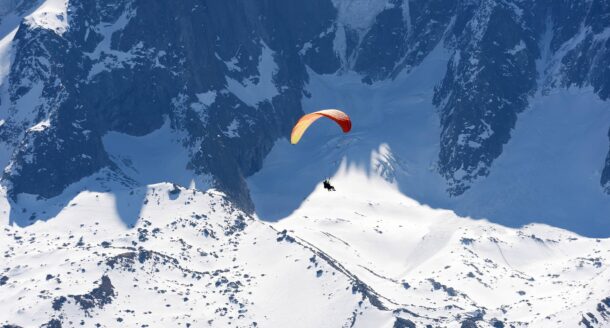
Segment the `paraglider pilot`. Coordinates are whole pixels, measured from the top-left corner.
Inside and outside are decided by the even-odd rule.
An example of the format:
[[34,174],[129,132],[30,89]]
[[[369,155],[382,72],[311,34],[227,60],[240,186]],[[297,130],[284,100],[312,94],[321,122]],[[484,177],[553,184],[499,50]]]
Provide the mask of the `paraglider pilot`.
[[324,180],[323,183],[324,188],[328,190],[329,191],[336,191],[334,187],[334,186],[331,185],[329,180],[328,178]]

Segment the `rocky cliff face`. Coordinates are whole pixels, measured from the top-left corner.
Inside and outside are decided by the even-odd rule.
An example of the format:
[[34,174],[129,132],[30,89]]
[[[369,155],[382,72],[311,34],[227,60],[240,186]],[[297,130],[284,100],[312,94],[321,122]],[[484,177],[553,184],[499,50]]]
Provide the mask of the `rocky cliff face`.
[[[601,99],[610,98],[610,5],[600,0],[561,1],[515,0],[502,2],[465,0],[450,3],[434,0],[284,1],[165,2],[161,1],[47,1],[11,3],[11,14],[23,17],[14,34],[5,34],[12,58],[0,94],[3,123],[0,128],[1,141],[7,150],[3,180],[13,198],[24,192],[48,198],[60,194],[67,186],[105,167],[119,169],[104,148],[102,137],[111,131],[140,136],[150,133],[169,121],[173,130],[181,134],[180,143],[190,154],[189,168],[198,175],[212,175],[215,184],[248,210],[252,208],[244,178],[256,172],[275,141],[286,136],[297,117],[302,114],[301,101],[307,94],[308,68],[319,74],[340,74],[354,70],[368,84],[394,79],[398,74],[412,70],[434,49],[442,46],[452,55],[444,78],[439,82],[434,98],[441,120],[439,172],[448,182],[451,195],[462,195],[475,180],[488,175],[495,159],[501,155],[521,112],[528,108],[530,96],[557,88],[592,86]],[[610,165],[606,162],[601,184],[608,186]]]
[[440,107],[443,132],[441,136],[440,172],[452,185],[449,191],[457,195],[468,189],[470,182],[479,177],[488,175],[492,163],[502,152],[503,146],[510,140],[510,133],[517,121],[517,114],[529,107],[529,99],[536,92],[544,93],[555,87],[592,86],[601,99],[608,99],[608,79],[601,77],[608,68],[608,23],[601,23],[609,13],[609,6],[599,1],[558,2],[528,1],[498,2],[489,1],[462,3],[456,16],[456,22],[448,40],[449,46],[455,49],[445,77],[437,90],[435,102]]
[[502,148],[510,138],[510,131],[515,125],[518,113],[524,110],[528,104],[528,97],[532,95],[536,87],[536,60],[539,56],[537,37],[540,33],[540,5],[536,2],[514,3],[504,3],[492,1],[482,1],[476,5],[472,3],[463,3],[458,10],[455,22],[464,22],[454,26],[448,39],[449,46],[455,49],[448,65],[446,76],[436,91],[435,100],[441,111],[442,134],[441,139],[441,151],[439,161],[441,174],[452,184],[450,191],[455,194],[462,194],[474,179],[488,175],[492,163],[502,152]]
[[[217,186],[227,191],[245,206],[249,204],[243,177],[256,171],[275,140],[287,134],[291,124],[301,112],[300,101],[305,79],[304,63],[294,45],[332,24],[333,5],[325,2],[244,4],[240,1],[203,4],[188,2],[178,4],[160,2],[120,1],[108,2],[87,1],[68,3],[66,16],[52,18],[66,23],[55,30],[37,24],[35,20],[23,20],[13,40],[15,54],[8,81],[9,87],[3,99],[10,114],[3,126],[4,142],[13,144],[15,152],[3,180],[9,182],[12,194],[27,193],[48,197],[58,195],[66,186],[107,166],[112,166],[100,139],[109,130],[135,135],[145,135],[161,127],[165,119],[170,120],[173,129],[184,132],[183,144],[192,154],[190,166],[197,174],[210,173],[216,178]],[[306,22],[296,16],[302,12],[309,12]],[[286,31],[284,25],[288,22],[297,26]],[[32,100],[25,106],[22,99]]]

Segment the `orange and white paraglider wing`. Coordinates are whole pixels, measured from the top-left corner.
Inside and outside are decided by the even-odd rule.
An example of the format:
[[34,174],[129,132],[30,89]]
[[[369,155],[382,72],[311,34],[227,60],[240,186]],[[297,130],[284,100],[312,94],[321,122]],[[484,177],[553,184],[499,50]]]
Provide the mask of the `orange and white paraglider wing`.
[[343,112],[339,110],[333,109],[327,109],[307,114],[300,118],[293,128],[291,135],[291,144],[297,144],[303,135],[310,125],[318,119],[322,117],[326,117],[331,119],[337,123],[342,129],[345,134],[350,131],[352,126],[351,121],[348,115]]

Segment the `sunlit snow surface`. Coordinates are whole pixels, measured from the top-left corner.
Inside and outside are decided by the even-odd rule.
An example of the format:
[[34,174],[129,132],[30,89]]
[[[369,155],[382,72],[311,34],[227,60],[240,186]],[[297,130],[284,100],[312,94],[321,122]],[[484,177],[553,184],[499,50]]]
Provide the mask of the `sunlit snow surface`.
[[[608,241],[583,238],[572,233],[543,225],[530,225],[517,230],[490,223],[459,217],[450,211],[429,208],[401,194],[395,186],[378,177],[365,175],[360,168],[342,165],[333,180],[338,191],[329,193],[319,185],[293,214],[273,225],[279,230],[285,229],[320,249],[339,262],[384,297],[387,304],[420,309],[450,305],[470,311],[483,307],[487,309],[486,318],[498,318],[510,322],[526,322],[535,327],[571,326],[570,322],[577,322],[582,306],[592,308],[610,292],[607,282],[610,277],[605,269],[610,251]],[[440,310],[436,309],[419,314],[432,316]],[[446,313],[452,313],[451,308],[445,308]]]
[[103,137],[104,146],[114,163],[119,167],[121,171],[140,185],[148,185],[165,182],[170,182],[200,190],[206,190],[210,188],[210,180],[206,181],[206,177],[198,176],[191,170],[187,169],[189,161],[189,152],[180,144],[180,135],[170,128],[169,119],[161,128],[145,136],[130,136],[126,134],[115,132],[111,132]]
[[[75,197],[52,221],[41,221],[25,229],[7,227],[0,230],[0,249],[4,260],[0,264],[0,325],[9,324],[25,327],[37,327],[55,320],[61,321],[63,326],[106,327],[148,325],[152,327],[170,326],[217,327],[291,327],[297,317],[300,327],[339,327],[348,322],[355,312],[362,323],[373,320],[375,326],[391,326],[394,314],[374,308],[360,293],[351,291],[354,279],[334,269],[333,263],[319,259],[318,251],[282,237],[281,233],[235,209],[221,194],[174,187],[170,184],[158,184],[143,188],[123,189],[115,185],[112,192],[84,192]],[[126,226],[120,212],[125,203],[142,210],[133,213],[139,219]]]
[[334,179],[338,192],[328,192],[318,185],[294,214],[272,225],[238,211],[220,194],[162,184],[131,188],[108,186],[110,191],[82,191],[59,211],[52,221],[38,221],[25,229],[7,225],[0,232],[0,251],[5,260],[0,265],[0,323],[34,327],[57,320],[68,326],[142,326],[191,325],[195,327],[393,327],[399,318],[421,326],[429,324],[459,328],[464,321],[475,320],[484,328],[497,321],[518,327],[526,326],[545,327],[572,326],[589,312],[604,323],[610,291],[606,266],[610,256],[610,241],[584,238],[552,227],[536,225],[517,230],[456,216],[452,211],[432,209],[402,195],[395,186],[381,178],[364,174],[360,168],[341,165]]

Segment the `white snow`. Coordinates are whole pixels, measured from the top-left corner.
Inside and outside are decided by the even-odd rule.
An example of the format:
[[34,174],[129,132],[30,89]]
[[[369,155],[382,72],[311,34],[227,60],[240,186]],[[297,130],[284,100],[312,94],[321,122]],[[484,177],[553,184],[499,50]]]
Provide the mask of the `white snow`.
[[382,143],[377,150],[374,150],[371,154],[371,160],[370,165],[372,173],[373,173],[391,183],[396,183],[396,175],[409,175],[408,167],[401,159],[396,157],[388,144]]
[[409,33],[411,33],[412,29],[412,21],[410,9],[410,1],[412,0],[403,0],[402,8],[403,10],[403,18],[406,23],[407,28]]
[[[342,327],[394,327],[395,316],[403,316],[420,326],[431,323],[445,327],[460,327],[458,322],[484,306],[486,320],[493,318],[512,323],[526,322],[535,327],[554,327],[578,322],[583,314],[596,311],[597,304],[610,293],[605,265],[610,259],[610,241],[584,238],[572,233],[543,225],[530,225],[519,230],[456,216],[453,212],[424,206],[402,194],[395,185],[344,160],[331,180],[338,191],[326,192],[319,183],[297,210],[284,220],[270,225],[235,210],[221,193],[174,187],[170,184],[128,187],[105,181],[101,174],[88,178],[53,201],[61,202],[56,206],[42,205],[32,196],[20,195],[21,207],[11,204],[0,204],[3,215],[20,213],[53,218],[24,228],[6,227],[0,231],[0,252],[10,260],[0,265],[1,275],[8,278],[0,296],[0,305],[6,310],[4,320],[23,326],[39,326],[52,316],[62,314],[65,319],[113,324],[120,317],[126,325],[159,324],[182,324],[203,325],[213,319],[213,326],[246,326],[253,322],[265,327]],[[86,316],[70,297],[59,312],[52,311],[51,304],[60,297],[88,293],[97,286],[103,274],[110,279],[115,291],[112,303],[95,307]],[[385,309],[376,307],[354,287],[355,282],[368,290]],[[243,231],[233,228],[240,217],[245,224]],[[98,188],[78,191],[82,186],[94,186],[98,180]],[[353,322],[351,313],[358,313]]]
[[197,175],[191,170],[187,168],[190,158],[188,150],[180,144],[180,135],[170,129],[170,125],[167,121],[161,128],[145,136],[137,137],[115,132],[110,132],[103,137],[104,147],[114,161],[125,174],[142,185],[149,185],[164,182],[172,182],[184,186],[205,190],[211,188],[209,179]]
[[51,30],[60,35],[64,33],[68,28],[68,17],[67,12],[68,0],[46,0],[31,14],[24,19],[31,26],[35,26]]
[[312,43],[310,42],[306,42],[299,51],[299,53],[301,56],[305,56],[307,53],[312,47]]
[[333,41],[333,49],[335,53],[339,58],[342,64],[343,68],[347,62],[347,52],[346,35],[345,26],[338,26],[335,33],[335,37]]
[[280,93],[279,92],[274,82],[274,76],[278,69],[277,65],[273,56],[273,51],[267,46],[263,44],[262,49],[262,53],[259,62],[258,68],[259,76],[254,80],[252,78],[247,78],[241,81],[237,81],[231,78],[227,78],[227,89],[242,101],[250,106],[256,107],[258,103],[271,99]]
[[[241,72],[241,67],[239,67],[239,61],[237,57],[235,56],[228,61],[224,61],[225,64],[230,71],[235,72]],[[222,61],[222,60],[218,54],[215,54],[216,58]]]
[[600,42],[605,41],[610,38],[610,27],[606,27],[603,31],[599,33],[594,35],[593,39],[595,40],[593,41]]
[[104,38],[96,47],[92,53],[88,54],[89,57],[94,60],[100,59],[100,57],[103,53],[110,54],[114,53],[116,51],[111,48],[111,43],[112,35],[117,32],[122,30],[126,27],[129,22],[131,18],[135,16],[135,11],[131,10],[125,10],[119,18],[114,22],[105,22],[98,26],[94,27]]
[[2,38],[0,41],[0,85],[2,89],[6,90],[6,80],[10,72],[10,68],[13,60],[12,41],[17,31],[16,29],[10,33]]
[[382,12],[387,7],[392,6],[388,0],[333,0],[333,4],[337,8],[338,14],[337,20],[340,25],[344,25],[356,30],[367,30],[373,23],[378,14]]
[[212,105],[216,100],[217,95],[216,91],[208,91],[208,92],[196,94],[200,104],[206,107],[208,107]]
[[126,65],[134,66],[133,65],[132,61],[136,56],[135,52],[142,51],[143,45],[140,43],[128,52],[119,51],[111,48],[112,35],[124,29],[132,18],[136,13],[135,9],[128,9],[130,10],[125,10],[117,20],[113,22],[104,22],[97,26],[93,27],[103,38],[96,47],[93,52],[87,54],[92,60],[96,61],[89,72],[88,79],[91,79],[98,74],[102,72],[111,70],[113,68],[122,67]]
[[[207,109],[216,101],[217,93],[216,91],[206,91],[208,92],[196,94],[197,102],[190,103],[190,108],[196,113],[202,122],[206,122],[208,118],[208,114]],[[178,108],[183,105],[183,103],[187,101],[186,95],[180,94],[178,98],[173,100],[173,105]]]
[[46,119],[29,128],[28,131],[31,132],[41,132],[50,127],[50,120],[48,119]]
[[507,54],[514,55],[526,49],[526,46],[523,40],[520,40],[518,44],[514,47],[506,52],[509,53]]
[[223,133],[224,135],[230,138],[234,138],[239,137],[239,131],[238,133],[240,126],[239,121],[236,120],[238,119],[233,119],[226,129]]
[[[351,322],[352,315],[357,312],[359,326],[392,327],[393,313],[374,308],[361,294],[352,291],[352,278],[318,256],[319,250],[294,242],[278,241],[278,231],[232,208],[222,194],[181,188],[176,195],[172,184],[158,184],[143,188],[121,189],[113,186],[111,191],[84,191],[69,201],[53,220],[36,223],[26,229],[7,227],[0,230],[0,251],[9,260],[0,264],[2,275],[8,278],[0,294],[0,306],[4,308],[2,320],[25,327],[40,326],[56,315],[62,315],[65,322],[83,322],[87,327],[101,322],[104,326],[115,326],[119,317],[126,326],[183,326],[187,325],[223,327],[236,326],[283,327],[340,327]],[[70,296],[89,293],[100,284],[101,276],[107,276],[115,290],[111,303],[83,311]],[[54,311],[51,305],[62,296],[68,298],[59,311]],[[243,230],[234,226],[240,219],[243,224]]]
[[[610,291],[605,281],[608,277],[603,265],[595,264],[598,258],[603,264],[610,253],[608,246],[609,240],[586,239],[569,232],[542,225],[531,225],[519,230],[510,229],[484,221],[461,218],[450,211],[428,208],[402,195],[395,186],[355,165],[344,162],[331,181],[338,191],[326,192],[319,183],[313,191],[291,215],[274,225],[278,230],[285,229],[321,249],[394,304],[408,304],[415,308],[434,307],[449,302],[470,311],[475,303],[487,307],[487,316],[519,322],[527,322],[536,327],[554,327],[560,322],[578,322],[583,306],[593,309]],[[448,297],[446,293],[432,291],[429,278],[455,289],[457,295]],[[406,281],[411,286],[408,290],[401,286]]]
[[479,42],[486,33],[489,25],[488,23],[491,18],[494,8],[500,4],[494,0],[484,0],[480,2],[480,7],[476,10],[472,19],[468,22],[467,27],[468,31],[473,34],[472,41]]

